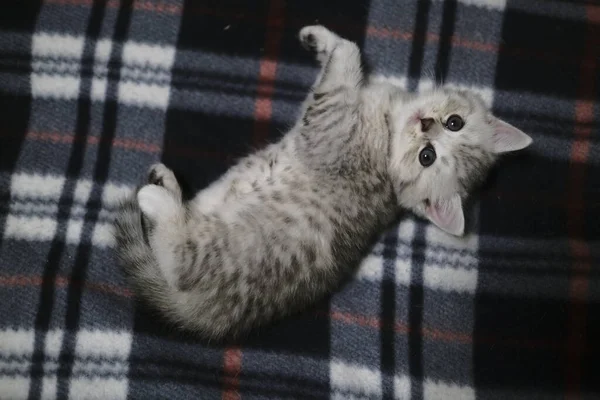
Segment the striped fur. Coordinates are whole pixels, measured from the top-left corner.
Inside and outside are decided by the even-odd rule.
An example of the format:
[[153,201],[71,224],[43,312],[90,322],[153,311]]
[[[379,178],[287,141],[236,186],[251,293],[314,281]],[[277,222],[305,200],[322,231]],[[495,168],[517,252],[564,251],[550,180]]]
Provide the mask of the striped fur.
[[[178,324],[209,338],[235,336],[311,304],[336,288],[344,277],[353,271],[378,235],[396,216],[401,207],[420,211],[443,229],[450,230],[443,222],[444,212],[462,212],[460,201],[440,208],[434,218],[423,204],[436,205],[453,196],[464,197],[472,186],[495,158],[493,119],[472,94],[436,91],[420,97],[409,96],[388,85],[370,84],[364,80],[358,47],[320,26],[310,26],[299,32],[304,46],[314,51],[323,68],[306,102],[299,122],[281,141],[243,159],[220,179],[186,203],[173,173],[160,163],[152,167],[145,185],[121,207],[116,226],[118,251],[122,263],[140,295]],[[469,129],[452,136],[442,131],[440,118],[449,112],[465,114]],[[434,142],[441,153],[440,162],[428,170],[418,163],[418,153],[424,142]],[[413,118],[415,113],[438,121],[427,133],[418,131],[419,120]],[[442,178],[445,184],[433,184]]]

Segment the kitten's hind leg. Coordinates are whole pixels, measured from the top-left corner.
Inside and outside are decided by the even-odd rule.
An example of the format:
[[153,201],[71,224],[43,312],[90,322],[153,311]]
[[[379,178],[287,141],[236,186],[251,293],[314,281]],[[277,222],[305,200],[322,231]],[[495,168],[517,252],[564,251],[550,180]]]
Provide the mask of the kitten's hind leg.
[[318,77],[314,88],[316,92],[327,92],[342,87],[356,88],[363,82],[363,74],[360,55],[360,51],[355,43],[342,38],[320,25],[306,26],[301,30],[299,35],[301,43],[308,49],[315,51],[317,60],[322,64],[323,68]]
[[154,164],[148,169],[147,182],[137,193],[137,200],[143,215],[141,223],[146,224],[144,229],[147,241],[157,261],[158,266],[169,285],[176,285],[179,278],[177,271],[181,262],[176,253],[176,249],[180,248],[182,243],[186,243],[189,237],[187,222],[187,210],[183,202],[181,189],[173,172],[163,164]]
[[175,198],[174,194],[164,187],[156,185],[146,185],[141,188],[137,194],[138,203],[142,212],[151,222],[156,223],[172,220],[178,216],[181,212],[182,204],[180,200]]
[[158,163],[151,166],[148,171],[147,180],[148,184],[142,187],[137,194],[138,202],[143,213],[151,222],[156,223],[160,221],[169,220],[174,218],[182,213],[183,206],[181,189],[173,172],[163,164]]

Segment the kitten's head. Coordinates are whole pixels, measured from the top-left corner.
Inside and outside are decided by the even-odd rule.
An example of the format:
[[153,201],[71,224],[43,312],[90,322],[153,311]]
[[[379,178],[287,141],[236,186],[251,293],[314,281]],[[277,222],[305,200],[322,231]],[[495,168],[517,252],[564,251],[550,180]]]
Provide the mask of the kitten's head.
[[439,89],[421,94],[408,103],[393,101],[388,121],[392,132],[389,167],[399,204],[428,219],[443,230],[455,235],[462,235],[464,231],[464,217],[462,203],[474,186],[481,183],[496,160],[498,154],[522,149],[530,145],[532,140],[529,136],[511,125],[493,116],[480,98],[472,92]]

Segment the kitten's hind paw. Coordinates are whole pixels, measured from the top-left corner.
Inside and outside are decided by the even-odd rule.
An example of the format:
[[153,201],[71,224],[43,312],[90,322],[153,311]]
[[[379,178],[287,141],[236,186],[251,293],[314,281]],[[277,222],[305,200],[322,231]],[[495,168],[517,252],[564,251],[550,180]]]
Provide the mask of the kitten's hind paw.
[[314,25],[312,26],[306,26],[300,30],[299,37],[302,45],[308,50],[314,51],[317,53],[317,57],[320,61],[324,61],[324,57],[330,54],[333,50],[339,38],[336,34],[330,31],[326,28],[320,25]]
[[181,196],[181,190],[176,178],[173,172],[167,167],[163,163],[158,163],[153,165],[149,168],[147,180],[149,184],[154,185],[161,186],[168,190],[174,194],[179,197]]
[[138,203],[144,215],[154,222],[160,219],[171,218],[176,214],[180,206],[180,205],[169,191],[163,187],[151,184],[141,188],[137,194]]

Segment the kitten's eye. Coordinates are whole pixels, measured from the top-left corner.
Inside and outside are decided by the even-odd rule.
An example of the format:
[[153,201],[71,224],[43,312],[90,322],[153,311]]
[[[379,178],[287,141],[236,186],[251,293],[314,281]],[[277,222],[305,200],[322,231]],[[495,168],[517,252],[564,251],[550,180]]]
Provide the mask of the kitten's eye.
[[448,130],[453,131],[459,131],[464,126],[464,122],[462,118],[460,116],[456,115],[451,115],[447,120],[445,125]]
[[436,159],[436,154],[435,149],[430,145],[428,145],[422,149],[419,155],[419,161],[422,166],[427,167],[431,166],[434,162]]

